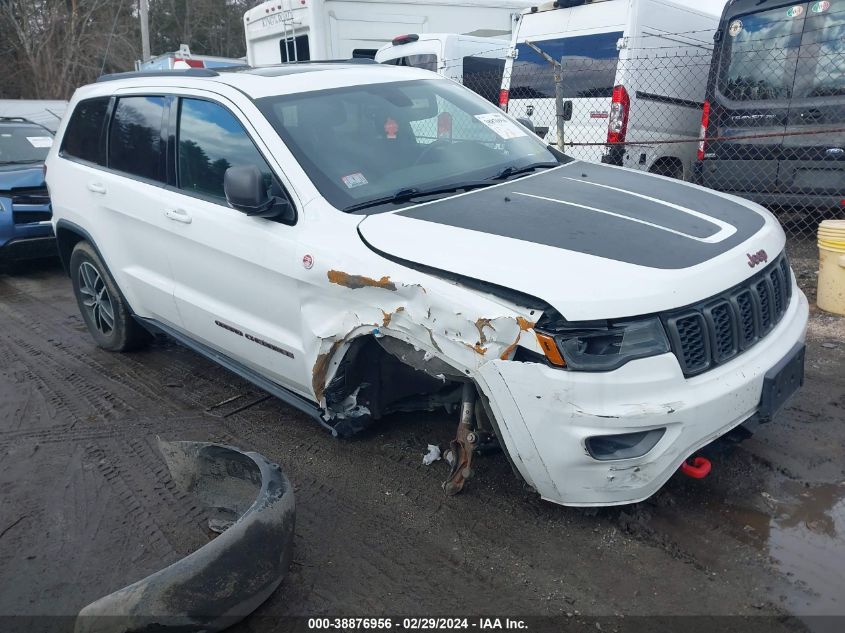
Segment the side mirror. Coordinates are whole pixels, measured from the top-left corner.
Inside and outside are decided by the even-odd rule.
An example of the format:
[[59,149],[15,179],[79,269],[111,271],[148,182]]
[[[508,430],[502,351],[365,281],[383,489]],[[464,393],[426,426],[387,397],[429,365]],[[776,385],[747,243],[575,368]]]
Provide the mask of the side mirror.
[[231,207],[252,217],[277,218],[286,221],[293,221],[295,217],[294,210],[287,199],[269,195],[262,173],[255,165],[229,167],[224,174],[224,193],[227,201]]
[[517,121],[532,132],[536,134],[535,127],[532,120],[526,117],[517,118]]

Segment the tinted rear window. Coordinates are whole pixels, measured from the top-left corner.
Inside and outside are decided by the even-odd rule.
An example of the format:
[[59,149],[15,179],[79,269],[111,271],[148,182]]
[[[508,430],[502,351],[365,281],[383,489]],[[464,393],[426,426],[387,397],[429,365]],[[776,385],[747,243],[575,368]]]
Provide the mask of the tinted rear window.
[[61,150],[62,155],[68,156],[103,165],[105,164],[102,140],[102,135],[110,98],[106,97],[85,100],[78,103],[71,116],[63,138]]
[[487,58],[468,56],[463,58],[463,84],[492,103],[497,105],[499,92],[505,63],[504,59]]
[[845,95],[845,41],[845,2],[840,1],[832,3],[823,11],[825,5],[820,2],[810,3],[810,9],[805,20],[793,97],[802,98],[841,96]]
[[791,97],[796,65],[797,50],[800,45],[803,22],[803,9],[798,13],[791,7],[782,7],[736,17],[728,21],[723,38],[723,64],[719,84],[720,92],[729,99],[737,101],[749,101],[787,99]]
[[126,97],[118,100],[112,120],[109,138],[109,168],[121,171],[140,177],[163,182],[163,170],[161,132],[165,102],[165,98],[157,96],[144,96],[140,97]]
[[[556,61],[562,61],[564,98],[611,97],[616,75],[618,60],[617,42],[623,35],[622,31],[531,42],[538,48]],[[555,90],[552,65],[527,43],[517,44],[517,57],[513,65],[510,89],[511,99],[540,98],[554,98]]]
[[437,56],[434,54],[418,54],[416,55],[409,55],[385,61],[385,64],[401,66],[405,66],[419,68],[436,72],[437,70]]

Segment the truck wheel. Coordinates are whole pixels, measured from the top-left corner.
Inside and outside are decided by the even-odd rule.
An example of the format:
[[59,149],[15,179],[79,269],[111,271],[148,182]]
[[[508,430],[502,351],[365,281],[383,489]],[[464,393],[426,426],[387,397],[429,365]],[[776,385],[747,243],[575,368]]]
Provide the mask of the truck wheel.
[[649,170],[650,173],[682,180],[684,174],[683,165],[676,161],[659,160]]
[[98,346],[110,351],[127,351],[138,348],[150,340],[150,336],[133,318],[126,302],[104,264],[91,245],[85,241],[81,241],[75,246],[71,255],[69,268],[74,292],[80,311],[88,329]]

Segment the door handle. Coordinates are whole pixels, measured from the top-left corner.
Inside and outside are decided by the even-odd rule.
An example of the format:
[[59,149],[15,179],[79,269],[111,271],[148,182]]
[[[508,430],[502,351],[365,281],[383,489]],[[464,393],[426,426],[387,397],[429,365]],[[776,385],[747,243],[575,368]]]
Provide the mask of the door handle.
[[102,184],[98,182],[92,182],[88,184],[89,191],[99,194],[106,194],[106,187]]
[[171,210],[165,210],[165,216],[170,219],[181,223],[190,224],[192,221],[192,217],[183,209],[175,209]]

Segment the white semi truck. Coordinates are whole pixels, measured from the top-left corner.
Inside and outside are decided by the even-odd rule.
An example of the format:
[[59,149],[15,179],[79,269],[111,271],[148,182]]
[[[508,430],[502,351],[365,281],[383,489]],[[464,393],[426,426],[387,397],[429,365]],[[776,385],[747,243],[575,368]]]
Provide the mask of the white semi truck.
[[456,33],[481,37],[509,36],[515,20],[522,9],[531,6],[532,0],[389,0],[271,0],[245,12],[244,21],[248,64],[255,66],[297,61],[360,58],[374,58],[379,48],[404,33]]

